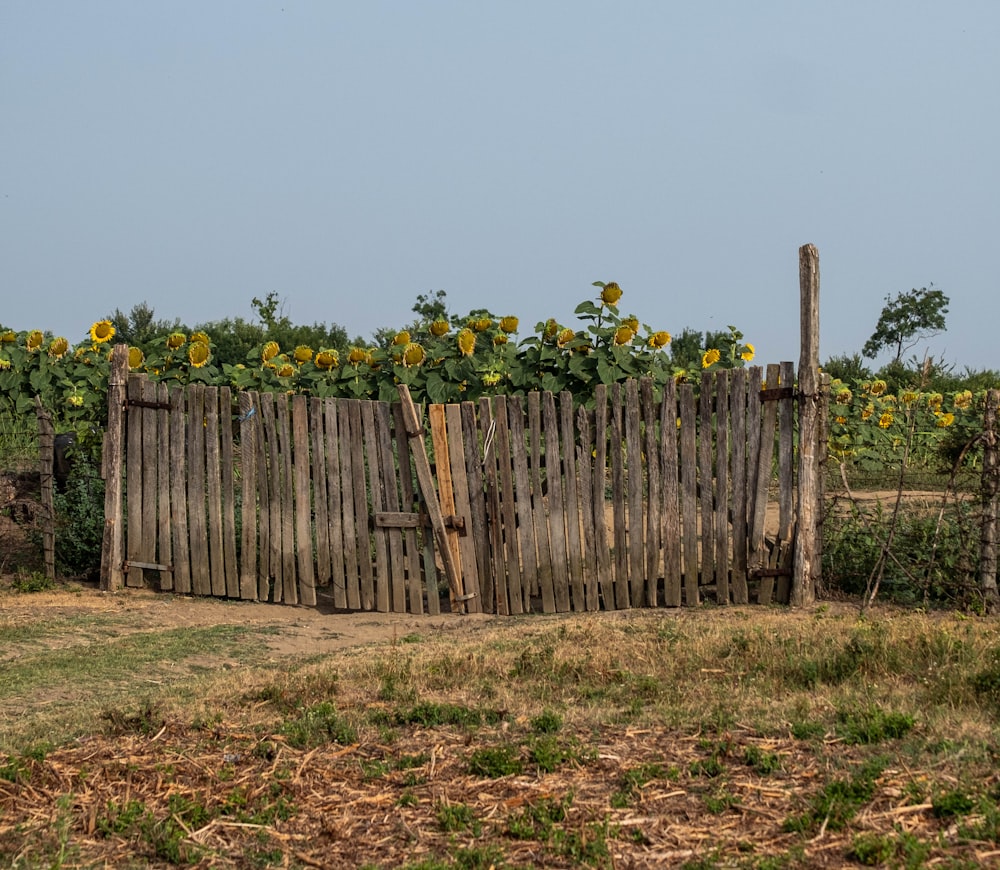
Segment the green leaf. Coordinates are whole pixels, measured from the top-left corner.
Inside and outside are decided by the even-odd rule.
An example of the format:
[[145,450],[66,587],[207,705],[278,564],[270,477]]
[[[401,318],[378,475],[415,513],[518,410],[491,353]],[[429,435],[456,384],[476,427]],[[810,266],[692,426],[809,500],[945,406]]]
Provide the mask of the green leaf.
[[451,391],[449,386],[437,372],[431,372],[428,376],[426,382],[426,390],[428,398],[432,404],[444,404],[448,402]]

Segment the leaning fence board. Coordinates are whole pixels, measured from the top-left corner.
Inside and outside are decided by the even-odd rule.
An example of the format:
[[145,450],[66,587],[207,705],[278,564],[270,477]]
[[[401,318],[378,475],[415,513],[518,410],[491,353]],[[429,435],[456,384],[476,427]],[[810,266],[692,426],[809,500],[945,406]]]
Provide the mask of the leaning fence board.
[[544,463],[548,502],[547,520],[556,608],[557,612],[566,612],[570,610],[568,556],[565,514],[563,500],[559,429],[554,395],[547,391],[542,397],[544,445]]
[[732,435],[731,466],[732,494],[732,538],[733,544],[732,595],[734,604],[747,604],[749,600],[747,585],[747,555],[746,466],[746,397],[747,369],[734,369],[732,373],[730,418]]
[[684,604],[688,606],[699,604],[699,575],[697,519],[697,455],[695,399],[692,384],[681,384],[680,389],[681,446],[680,444],[682,518],[683,528]]
[[614,577],[605,516],[607,483],[607,446],[608,404],[607,389],[604,384],[599,384],[595,389],[595,419],[593,437],[594,472],[592,480],[595,542],[597,558],[597,573],[601,596],[605,609],[612,610],[616,608],[616,602],[614,588]]
[[226,597],[226,587],[222,519],[222,495],[219,414],[219,392],[217,387],[205,387],[205,415],[204,419],[208,534],[209,542],[209,562],[211,594],[218,597]]
[[660,573],[661,531],[660,513],[661,497],[660,455],[657,440],[658,409],[654,400],[652,379],[644,378],[640,384],[641,415],[643,426],[647,487],[646,494],[645,555],[646,596],[644,604],[651,607],[657,606]]
[[205,414],[205,386],[192,384],[188,389],[187,441],[188,445],[188,493],[191,567],[192,573],[192,592],[196,595],[212,595],[208,531],[206,513]]
[[291,409],[293,473],[294,479],[294,534],[297,574],[297,591],[299,603],[312,606],[316,604],[316,589],[313,558],[312,514],[313,510],[310,482],[311,463],[310,458],[310,442],[308,428],[308,398],[302,394],[293,396]]
[[167,384],[160,382],[155,385],[154,400],[159,407],[156,412],[157,424],[157,518],[157,561],[161,564],[169,567],[169,570],[161,570],[159,576],[159,588],[163,591],[172,591],[174,587],[174,580],[170,496],[171,477],[173,473],[170,462],[170,443],[169,390]]
[[529,469],[531,492],[532,522],[536,547],[537,569],[537,586],[541,596],[543,612],[548,613],[556,612],[555,592],[553,582],[552,563],[542,475],[542,456],[541,452],[542,434],[541,395],[535,390],[527,395],[527,405],[529,454]]
[[715,471],[715,493],[714,540],[716,575],[716,601],[720,604],[727,604],[729,600],[729,576],[730,560],[729,517],[729,371],[723,370],[716,373],[716,407],[715,444],[716,448]]
[[523,572],[517,543],[515,503],[510,437],[506,397],[498,395],[493,401],[493,418],[495,425],[495,439],[498,473],[498,488],[500,496],[500,512],[498,517],[501,527],[507,578],[507,588],[509,612],[516,615],[530,611],[530,600],[526,600],[524,594]]
[[620,384],[616,383],[611,386],[611,408],[609,456],[611,465],[611,473],[615,582],[615,606],[621,610],[631,607],[628,567],[625,474],[623,450],[624,441],[622,415],[623,407]]
[[574,425],[572,394],[564,390],[559,396],[561,450],[563,462],[562,478],[564,482],[564,504],[569,576],[572,593],[572,610],[579,612],[586,610],[586,603],[584,595],[582,542],[580,532],[580,513],[578,487],[578,473],[576,465],[576,437]]
[[[428,407],[428,419],[435,462],[434,468],[437,485],[437,496],[443,517],[455,516],[456,511],[451,468],[451,461],[444,405],[435,404]],[[457,531],[450,527],[446,529],[446,541],[453,561],[460,575],[463,571]],[[465,594],[464,587],[450,589],[450,604],[452,612],[461,612],[465,609],[462,600]]]
[[469,533],[471,529],[471,508],[468,476],[465,474],[466,452],[464,443],[461,406],[457,404],[449,404],[445,408],[452,479],[452,487],[456,514],[464,524],[463,530],[457,537],[460,555],[459,563],[462,570],[462,589],[465,597],[464,612],[479,613],[483,612],[475,545]]
[[625,405],[624,409],[625,431],[625,465],[626,469],[628,513],[627,525],[628,567],[631,606],[641,606],[646,600],[646,584],[643,503],[644,487],[638,383],[634,378],[625,383]]
[[258,568],[257,467],[257,428],[259,421],[252,393],[240,392],[237,398],[239,415],[240,449],[241,535],[240,554],[239,597],[244,600],[252,600],[258,598],[257,573]]
[[679,607],[682,599],[681,592],[682,561],[679,490],[680,486],[680,471],[678,459],[677,424],[679,420],[677,404],[676,385],[672,379],[664,385],[660,413],[660,449],[662,490],[661,521],[664,579],[664,602],[666,606]]
[[[343,526],[343,546],[345,569],[345,595],[348,609],[356,610],[361,608],[360,576],[360,563],[369,559],[367,536],[360,538],[357,523],[367,524],[367,516],[363,512],[356,522],[355,515],[355,481],[359,479],[363,491],[363,463],[355,472],[355,448],[356,433],[353,428],[354,422],[351,408],[358,406],[353,402],[338,402],[338,421],[340,437],[340,447]],[[358,407],[357,422],[360,426],[360,411]],[[359,541],[364,545],[360,548]]]

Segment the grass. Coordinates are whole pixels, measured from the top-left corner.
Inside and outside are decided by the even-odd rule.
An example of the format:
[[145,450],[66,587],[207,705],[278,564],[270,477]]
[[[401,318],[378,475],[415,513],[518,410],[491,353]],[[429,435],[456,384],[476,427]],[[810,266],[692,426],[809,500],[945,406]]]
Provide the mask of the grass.
[[[256,628],[230,625],[126,633],[119,613],[77,622],[63,613],[34,636],[22,626],[0,642],[6,680],[0,681],[0,709],[7,711],[0,765],[0,814],[13,832],[24,800],[47,793],[100,796],[100,806],[65,814],[67,828],[29,831],[27,856],[41,866],[82,848],[81,863],[111,860],[130,843],[140,843],[143,860],[213,864],[243,853],[257,866],[324,860],[348,866],[466,867],[623,866],[656,856],[661,866],[770,868],[811,866],[814,858],[873,866],[971,866],[977,852],[1000,848],[1000,689],[1000,628],[995,621],[886,609],[865,615],[837,604],[805,611],[771,608],[714,608],[492,620],[466,630],[344,651],[331,656],[265,661]],[[203,664],[225,658],[240,663],[237,680]],[[0,863],[13,855],[11,841],[0,834]],[[93,816],[99,837],[86,839],[80,826]],[[67,735],[87,737],[80,745],[60,743]],[[60,705],[83,704],[73,719]],[[327,831],[316,845],[305,831]]]

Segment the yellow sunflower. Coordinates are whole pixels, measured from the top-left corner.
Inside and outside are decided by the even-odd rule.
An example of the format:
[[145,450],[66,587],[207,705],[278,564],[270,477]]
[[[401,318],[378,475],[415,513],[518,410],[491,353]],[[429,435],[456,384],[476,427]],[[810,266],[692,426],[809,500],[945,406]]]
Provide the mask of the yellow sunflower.
[[838,391],[835,398],[835,404],[840,405],[847,405],[851,404],[853,397],[851,390],[845,387]]
[[969,389],[956,394],[954,398],[954,408],[961,410],[967,410],[972,406],[973,398],[973,394]]
[[114,337],[116,330],[110,321],[105,319],[95,322],[91,327],[89,332],[91,339],[94,343],[98,344],[110,341]]
[[41,330],[33,330],[27,334],[26,345],[29,351],[39,350],[44,340],[44,336]]
[[315,361],[315,365],[320,369],[326,371],[330,371],[339,364],[339,358],[336,350],[330,349],[325,349],[320,351],[316,354]]
[[312,360],[313,358],[313,350],[309,347],[305,345],[298,345],[293,352],[293,358],[296,364],[301,365]]
[[296,372],[295,366],[286,362],[281,365],[277,370],[277,377],[286,378],[293,376]]
[[186,342],[187,338],[185,334],[180,332],[174,332],[169,334],[166,340],[166,345],[169,350],[176,350],[183,346]]
[[648,345],[653,348],[661,349],[671,342],[672,338],[671,333],[664,331],[657,331],[649,338]]
[[493,326],[493,321],[489,318],[482,317],[471,322],[470,325],[474,331],[478,333],[485,332]]
[[0,344],[8,344],[16,342],[17,336],[13,330],[7,330],[0,333]]
[[190,338],[191,343],[202,343],[206,345],[210,345],[210,340],[207,334],[203,331],[199,331],[193,333]]
[[622,296],[623,292],[616,282],[609,282],[604,286],[600,295],[601,300],[604,304],[612,307],[616,306]]
[[264,363],[268,362],[277,356],[280,351],[280,347],[276,341],[268,341],[263,346],[261,352],[261,358]]
[[937,417],[936,426],[942,428],[946,428],[950,426],[954,423],[955,418],[953,414],[949,412],[950,413],[944,413]]
[[407,367],[419,366],[426,358],[426,353],[423,347],[417,343],[410,343],[405,349],[402,356],[402,364]]
[[504,345],[508,343],[509,339],[508,335],[503,333],[499,333],[493,337],[493,342],[494,346],[500,346]]
[[128,365],[130,370],[139,369],[143,364],[145,359],[143,351],[139,348],[131,345],[128,352]]
[[440,319],[431,323],[429,328],[432,335],[436,337],[441,337],[448,333],[450,329],[450,326],[447,320]]
[[543,336],[546,339],[550,340],[555,338],[559,332],[560,328],[557,322],[554,318],[550,318],[546,322],[544,327]]
[[69,346],[67,339],[63,337],[56,337],[50,344],[48,350],[49,356],[55,359],[60,359],[65,355],[68,350]]
[[207,364],[211,356],[211,352],[208,344],[201,341],[192,341],[188,350],[188,359],[192,367],[197,368],[201,368]]
[[755,355],[755,349],[754,344],[748,343],[744,346],[745,350],[741,354],[741,359],[748,362],[753,360]]
[[368,353],[365,349],[358,347],[352,347],[348,356],[348,362],[352,365],[356,366],[363,362],[367,362]]
[[621,325],[631,330],[633,335],[637,333],[639,328],[639,322],[637,317],[633,315],[621,320]]
[[617,328],[614,334],[613,340],[614,346],[623,346],[631,342],[635,334],[633,329],[626,325],[622,325]]
[[505,333],[514,333],[518,331],[519,319],[514,316],[508,316],[501,319],[499,323],[499,329]]
[[872,396],[879,396],[886,392],[887,388],[887,383],[883,380],[877,380],[872,382],[869,389]]
[[392,344],[395,346],[399,346],[404,347],[411,343],[411,336],[409,332],[404,330],[397,333],[392,340]]
[[457,344],[463,356],[470,356],[475,352],[476,338],[475,334],[470,328],[465,328],[460,331],[457,336]]
[[885,411],[879,419],[878,424],[880,428],[886,429],[892,424],[894,419],[892,413]]
[[556,337],[556,343],[561,348],[565,347],[568,343],[574,339],[576,334],[571,328],[565,328],[560,331]]
[[705,351],[702,358],[702,368],[706,369],[718,362],[721,358],[721,352],[717,349],[713,348]]

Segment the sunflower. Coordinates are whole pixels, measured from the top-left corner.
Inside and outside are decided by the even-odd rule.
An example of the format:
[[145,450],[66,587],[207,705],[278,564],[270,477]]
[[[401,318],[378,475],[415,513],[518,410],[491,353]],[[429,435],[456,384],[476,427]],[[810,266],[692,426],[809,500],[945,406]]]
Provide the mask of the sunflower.
[[203,341],[192,341],[188,350],[188,359],[192,367],[199,368],[205,366],[208,362],[211,356],[211,352],[208,344]]
[[622,290],[616,282],[609,282],[604,286],[600,295],[600,299],[604,304],[612,307],[616,306],[622,296]]
[[615,346],[623,346],[631,342],[635,334],[633,329],[626,325],[622,325],[617,328],[614,333],[613,342]]
[[871,395],[875,396],[879,396],[885,393],[887,389],[887,383],[883,380],[877,380],[872,382],[869,388]]
[[639,331],[639,322],[637,316],[631,315],[621,321],[621,325],[630,329],[635,334]]
[[879,419],[878,424],[880,428],[886,429],[892,424],[894,419],[892,413],[886,411],[881,415]]
[[648,343],[649,347],[661,349],[671,342],[672,338],[669,332],[663,331],[657,331],[649,338]]
[[478,333],[485,332],[493,326],[493,321],[489,318],[483,317],[470,322],[470,325],[473,330]]
[[755,355],[755,348],[753,344],[748,343],[744,346],[745,350],[741,354],[741,359],[747,362],[752,361]]
[[336,350],[329,349],[320,350],[316,355],[314,361],[317,368],[326,371],[330,371],[339,364],[339,358]]
[[17,336],[13,330],[7,330],[0,333],[0,344],[8,344],[16,342]]
[[94,343],[98,344],[110,341],[114,336],[116,331],[110,320],[105,319],[95,322],[91,327],[89,333],[91,339]]
[[972,392],[969,389],[956,394],[954,398],[954,408],[961,410],[967,410],[972,406],[973,396]]
[[519,319],[514,316],[508,316],[502,318],[499,323],[499,329],[503,332],[508,334],[517,332],[519,323]]
[[26,345],[29,351],[39,350],[44,340],[44,336],[41,330],[33,330],[27,334]]
[[544,328],[543,335],[545,339],[551,340],[555,338],[559,332],[560,328],[557,322],[554,318],[551,318],[546,321]]
[[463,356],[470,356],[475,352],[476,338],[475,333],[469,328],[465,328],[459,332],[456,339],[459,349]]
[[873,404],[869,404],[861,411],[861,420],[868,420],[874,413],[875,409]]
[[350,349],[348,357],[348,361],[351,365],[358,366],[360,363],[367,362],[368,352],[364,349],[356,346]]
[[82,407],[84,403],[84,399],[83,396],[77,393],[73,393],[75,394],[70,395],[66,400],[69,405],[73,407]]
[[943,395],[940,393],[933,393],[928,396],[928,407],[933,410],[940,410],[943,402]]
[[835,398],[835,404],[840,405],[847,405],[851,404],[853,397],[851,390],[845,387],[838,391]]
[[556,337],[556,343],[561,348],[565,347],[568,343],[574,339],[576,335],[574,331],[570,328],[565,328],[560,331]]
[[494,336],[493,341],[494,346],[500,346],[504,345],[508,343],[509,339],[508,334],[500,333]]
[[55,359],[60,359],[65,355],[68,350],[69,346],[67,339],[63,337],[56,337],[50,344],[48,350],[49,356]]
[[450,325],[447,320],[439,319],[432,322],[429,328],[432,335],[436,337],[441,337],[448,333],[450,329]]
[[706,369],[718,362],[721,358],[721,352],[717,349],[713,348],[705,351],[702,358],[702,368]]
[[10,371],[12,363],[10,359],[5,357],[0,357],[0,371]]
[[298,345],[293,352],[293,358],[296,364],[301,365],[312,360],[314,353],[312,349],[305,345]]
[[919,398],[919,394],[912,390],[908,390],[903,392],[901,398],[903,403],[907,405],[911,404]]
[[207,334],[203,331],[193,332],[190,338],[191,343],[201,343],[206,345],[210,345],[210,340]]
[[393,346],[405,347],[411,343],[411,336],[409,332],[404,330],[397,333],[394,337],[392,341]]
[[262,362],[268,362],[278,355],[280,351],[280,345],[275,341],[268,341],[262,346],[261,355]]
[[145,360],[144,353],[140,348],[131,345],[128,352],[128,365],[130,370],[139,369],[143,364]]
[[295,366],[287,362],[281,365],[277,370],[277,376],[283,378],[292,377],[296,372]]
[[954,423],[955,418],[952,413],[944,413],[937,417],[936,426],[942,428],[946,428],[950,426]]
[[418,366],[426,360],[426,352],[420,344],[416,343],[409,343],[406,347],[402,355],[402,364],[407,367]]
[[501,374],[494,371],[483,374],[482,381],[485,387],[494,387],[501,381]]
[[166,345],[169,350],[176,350],[183,346],[186,342],[187,338],[185,334],[181,332],[174,332],[169,334],[166,340]]

